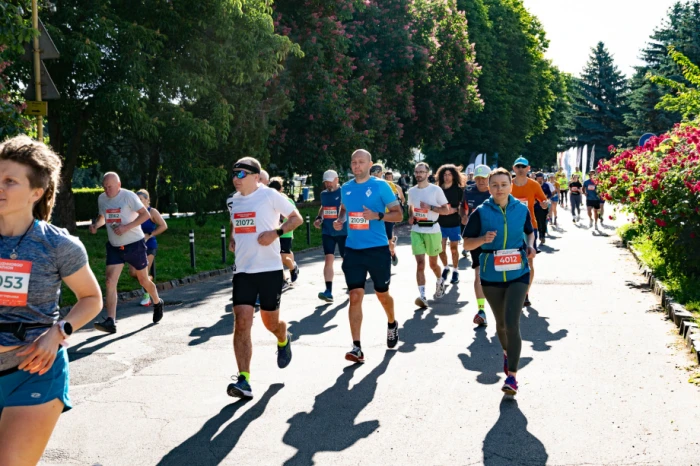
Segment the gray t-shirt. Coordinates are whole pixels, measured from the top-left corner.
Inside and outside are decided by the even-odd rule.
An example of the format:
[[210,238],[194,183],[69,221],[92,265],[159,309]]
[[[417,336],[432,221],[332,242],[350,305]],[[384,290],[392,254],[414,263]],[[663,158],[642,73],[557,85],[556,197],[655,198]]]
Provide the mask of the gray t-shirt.
[[135,220],[138,216],[137,211],[145,207],[136,194],[131,191],[121,188],[117,195],[112,198],[108,198],[106,194],[102,193],[98,199],[98,204],[99,212],[105,219],[105,225],[107,229],[109,242],[113,246],[118,247],[137,242],[145,237],[140,225],[119,236],[112,229],[120,225],[125,225]]
[[[0,243],[0,270],[2,277],[0,288],[0,299],[11,299],[12,292],[23,290],[18,276],[27,277],[23,274],[14,274],[7,267],[11,252],[16,248],[17,256],[16,261],[32,262],[28,283],[28,288],[24,287],[27,302],[25,306],[10,306],[0,304],[0,323],[52,324],[58,317],[58,298],[62,278],[72,275],[88,263],[87,252],[78,238],[70,235],[65,229],[59,228],[42,221],[36,221],[17,249],[21,237],[3,237]],[[24,343],[10,333],[0,333],[0,346],[14,346],[30,343],[47,329],[28,329]]]

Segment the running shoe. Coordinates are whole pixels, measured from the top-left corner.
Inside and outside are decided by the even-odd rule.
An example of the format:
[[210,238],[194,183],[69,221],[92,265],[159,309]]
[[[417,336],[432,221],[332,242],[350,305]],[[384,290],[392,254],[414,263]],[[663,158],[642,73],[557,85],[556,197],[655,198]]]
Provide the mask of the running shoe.
[[[292,287],[292,283],[289,279],[285,279],[283,285],[281,292],[283,293],[291,289]],[[256,301],[256,305],[260,306],[259,305],[259,301]]]
[[331,303],[334,301],[333,297],[330,291],[328,290],[324,290],[326,291],[318,293],[318,298],[326,302]]
[[395,325],[393,329],[388,327],[387,332],[387,345],[389,349],[394,349],[399,341],[399,331],[398,327],[399,327],[398,321],[395,321]]
[[395,254],[394,254],[391,259],[392,266],[397,266],[399,261],[398,258],[399,257]]
[[227,390],[227,394],[232,397],[247,399],[252,399],[253,397],[252,390],[250,385],[244,376],[238,374],[236,383],[229,383]]
[[479,325],[477,326],[483,327],[487,326],[486,314],[485,314],[484,310],[479,310],[477,314],[474,316],[473,323]]
[[529,299],[529,295],[526,295],[523,306],[526,307],[530,307],[531,305],[531,303]]
[[365,362],[364,355],[360,347],[354,346],[353,346],[352,350],[346,353],[345,358],[346,360],[351,361],[355,363],[363,363]]
[[540,244],[546,244],[546,239],[544,235],[540,240]]
[[446,281],[449,275],[449,268],[447,267],[445,267],[442,272],[442,277],[443,281]]
[[144,293],[142,300],[140,301],[140,305],[146,307],[151,305],[151,299],[149,293]]
[[100,331],[113,334],[117,332],[116,325],[114,321],[111,317],[106,317],[103,321],[94,323],[94,328]]
[[291,282],[293,283],[298,279],[299,271],[298,264],[297,266],[296,262],[294,263],[294,267],[291,271],[290,269]]
[[509,376],[508,363],[507,355],[504,351],[503,360],[503,366],[504,372],[507,377]]
[[291,333],[287,332],[287,344],[281,347],[278,346],[277,357],[277,363],[279,368],[286,368],[291,361],[292,357],[291,345],[292,337]]
[[450,283],[452,284],[456,284],[459,282],[459,278],[458,273],[455,269],[452,273],[452,277]]
[[421,308],[426,308],[428,307],[428,303],[426,298],[422,296],[417,297],[414,302],[415,304],[416,305]]
[[445,294],[446,287],[447,285],[445,281],[443,280],[438,280],[436,284],[436,289],[435,293],[433,297],[434,299],[438,299],[442,298]]
[[577,221],[577,219],[574,215],[573,222],[574,223],[578,222]]
[[462,257],[466,258],[468,255],[468,251],[463,249],[461,253]]
[[518,387],[517,382],[514,376],[513,376],[508,375],[506,379],[504,384],[502,388],[502,390],[505,394],[512,395],[516,395],[518,391]]
[[603,225],[604,220],[601,216],[600,220],[600,224]]
[[163,317],[164,306],[164,302],[161,298],[160,302],[154,305],[153,316],[153,323],[158,323]]

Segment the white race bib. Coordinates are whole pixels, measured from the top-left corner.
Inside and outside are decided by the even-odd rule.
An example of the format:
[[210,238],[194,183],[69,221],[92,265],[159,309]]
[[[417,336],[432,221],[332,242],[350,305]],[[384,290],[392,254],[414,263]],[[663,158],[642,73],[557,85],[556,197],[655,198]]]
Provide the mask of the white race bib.
[[111,226],[115,227],[114,223],[115,224],[121,224],[121,208],[115,208],[111,209],[106,209],[105,216],[105,222],[108,224],[112,224]]
[[428,209],[426,209],[414,208],[414,217],[419,221],[429,221],[428,216]]
[[240,213],[234,213],[233,225],[235,234],[241,234],[256,233],[256,212],[242,212]]
[[324,206],[322,211],[322,215],[324,219],[337,219],[338,217],[338,211],[336,207],[334,206]]
[[494,267],[496,271],[501,272],[517,270],[522,269],[522,257],[520,251],[517,249],[509,249],[507,250],[499,250],[494,252]]
[[365,219],[362,212],[349,212],[349,228],[353,230],[368,230],[370,227],[369,220]]
[[7,259],[0,259],[0,306],[19,307],[27,305],[28,289],[32,265],[33,262]]

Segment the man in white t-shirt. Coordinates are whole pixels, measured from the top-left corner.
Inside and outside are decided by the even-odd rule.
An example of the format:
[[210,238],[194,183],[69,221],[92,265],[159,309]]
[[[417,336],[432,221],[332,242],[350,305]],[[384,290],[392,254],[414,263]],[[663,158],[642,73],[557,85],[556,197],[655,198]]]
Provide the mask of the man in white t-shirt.
[[412,251],[417,263],[417,272],[416,277],[420,295],[415,299],[415,304],[422,308],[427,308],[428,304],[425,294],[425,255],[428,255],[430,267],[435,274],[437,281],[434,299],[438,299],[444,296],[446,284],[441,275],[441,270],[437,259],[442,250],[442,236],[440,227],[437,221],[440,215],[449,215],[458,211],[451,207],[443,191],[439,186],[429,183],[430,167],[424,162],[420,162],[415,165],[414,174],[417,185],[408,190],[409,222],[412,226],[411,237]]
[[[259,295],[261,319],[266,328],[277,337],[277,363],[280,368],[286,368],[291,360],[291,335],[287,330],[287,324],[279,319],[281,295],[284,280],[279,237],[293,230],[303,223],[300,213],[284,196],[260,183],[261,164],[254,157],[244,157],[233,165],[233,182],[236,192],[228,201],[232,226],[230,247],[235,253],[235,266],[233,276],[233,309],[235,318],[233,343],[239,374],[236,383],[230,383],[226,392],[232,397],[253,398],[250,382],[250,364],[252,356],[251,331],[256,300]],[[280,215],[288,219],[280,226]]]
[[108,241],[106,245],[106,304],[107,316],[103,321],[94,323],[95,329],[109,333],[116,333],[117,284],[125,262],[135,268],[137,280],[154,301],[153,322],[158,323],[163,317],[163,302],[160,298],[156,287],[148,274],[147,249],[141,224],[151,218],[149,213],[137,195],[129,190],[121,189],[121,183],[117,173],[109,172],[103,176],[102,183],[104,191],[98,198],[98,216],[94,223],[90,225],[89,230],[94,235],[102,225],[107,225]]

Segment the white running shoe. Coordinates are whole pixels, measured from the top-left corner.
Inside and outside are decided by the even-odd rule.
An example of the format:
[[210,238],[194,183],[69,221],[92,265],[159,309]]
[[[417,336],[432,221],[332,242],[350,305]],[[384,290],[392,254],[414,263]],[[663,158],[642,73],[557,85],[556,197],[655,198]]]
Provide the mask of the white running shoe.
[[140,305],[143,306],[150,306],[151,304],[151,299],[149,294],[148,293],[144,293],[143,298],[140,302]]
[[446,282],[441,279],[437,281],[436,285],[436,289],[435,293],[433,297],[434,299],[438,299],[442,298],[445,294],[446,288]]
[[423,309],[428,308],[428,303],[426,298],[422,296],[419,296],[419,297],[415,299],[414,304]]

